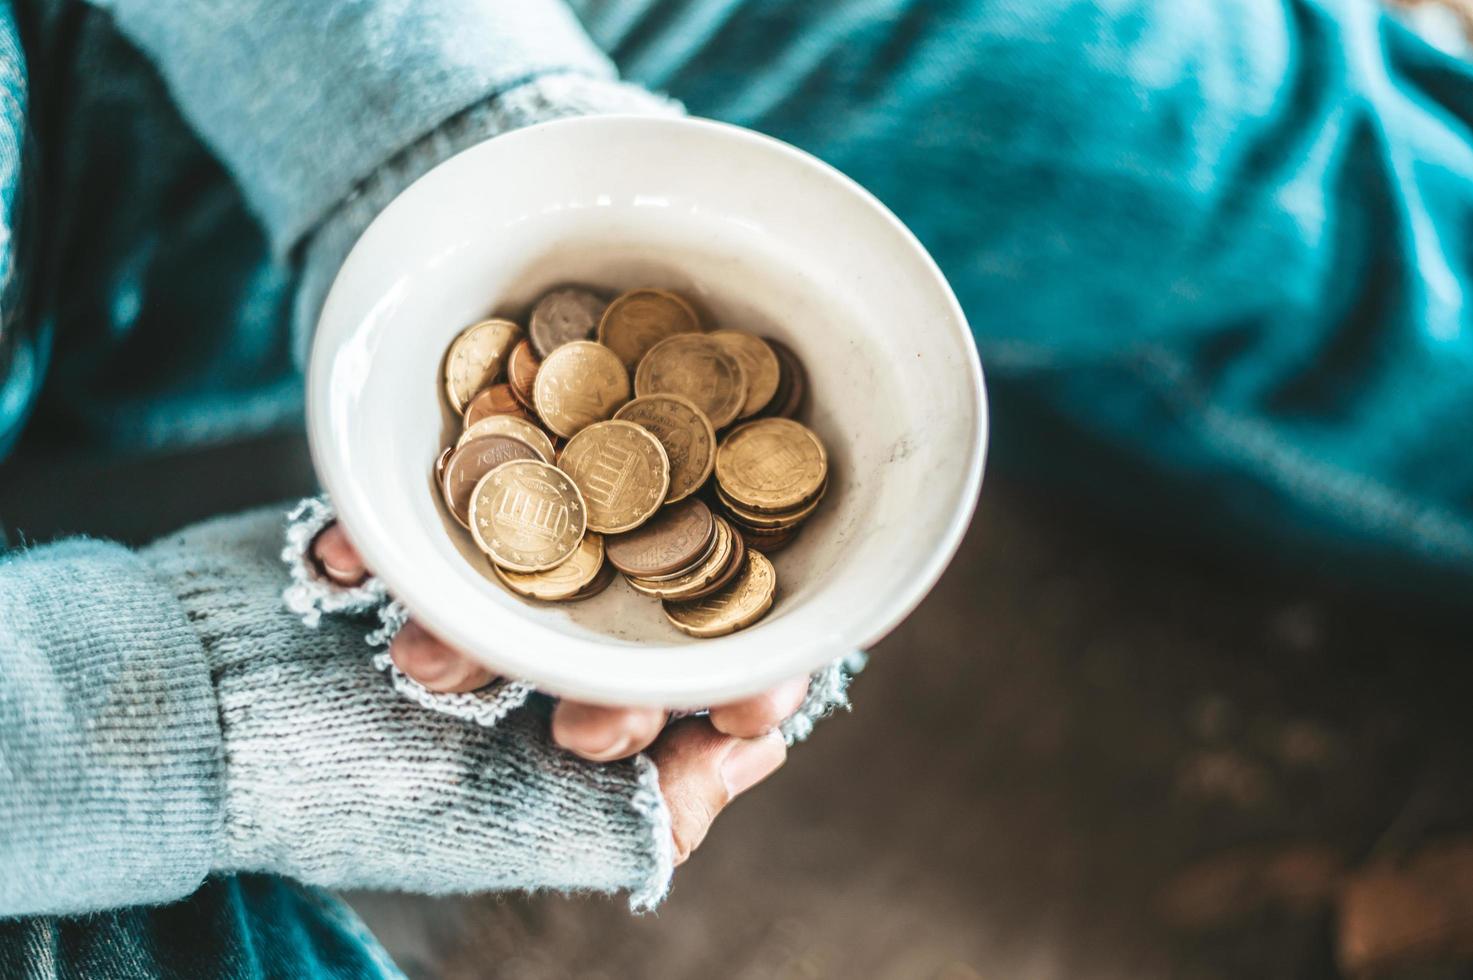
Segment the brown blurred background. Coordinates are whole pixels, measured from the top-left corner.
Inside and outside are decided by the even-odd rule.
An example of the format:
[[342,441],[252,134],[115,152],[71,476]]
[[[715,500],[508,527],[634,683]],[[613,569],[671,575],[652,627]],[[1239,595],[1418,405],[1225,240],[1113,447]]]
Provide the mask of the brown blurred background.
[[[855,712],[829,719],[770,782],[732,806],[677,881],[659,915],[632,918],[619,899],[556,896],[441,899],[375,894],[349,896],[411,977],[1050,979],[1384,977],[1422,980],[1473,977],[1473,784],[1468,777],[1473,731],[1473,643],[1464,627],[1245,568],[1224,568],[1137,528],[1114,527],[1063,500],[990,477],[967,543],[932,596],[879,650],[854,688]],[[0,467],[0,513],[39,540],[79,530],[138,542],[202,516],[299,495],[313,483],[301,441],[284,437],[162,461],[114,463],[84,458],[32,459]]]

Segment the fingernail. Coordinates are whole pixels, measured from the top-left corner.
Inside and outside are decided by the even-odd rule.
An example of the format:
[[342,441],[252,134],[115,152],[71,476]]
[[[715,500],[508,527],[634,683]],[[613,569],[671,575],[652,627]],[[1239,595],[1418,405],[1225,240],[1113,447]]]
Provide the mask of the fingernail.
[[734,798],[759,783],[783,764],[786,754],[786,745],[780,733],[774,732],[759,738],[745,741],[737,744],[722,763],[721,775],[729,796]]
[[322,562],[322,567],[327,576],[335,582],[341,585],[355,585],[362,579],[363,575],[362,571],[347,570],[336,567],[326,562]]

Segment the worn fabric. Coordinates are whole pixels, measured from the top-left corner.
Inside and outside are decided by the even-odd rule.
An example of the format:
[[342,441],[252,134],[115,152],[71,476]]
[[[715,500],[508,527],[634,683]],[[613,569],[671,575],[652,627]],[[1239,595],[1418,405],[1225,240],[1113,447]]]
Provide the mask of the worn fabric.
[[1473,311],[1473,72],[1467,62],[1429,43],[1372,0],[1123,0],[835,0],[573,0],[572,5],[627,77],[675,94],[692,110],[789,139],[844,170],[893,208],[937,258],[971,317],[994,401],[992,471],[1030,477],[1222,554],[1465,609],[1473,568]]

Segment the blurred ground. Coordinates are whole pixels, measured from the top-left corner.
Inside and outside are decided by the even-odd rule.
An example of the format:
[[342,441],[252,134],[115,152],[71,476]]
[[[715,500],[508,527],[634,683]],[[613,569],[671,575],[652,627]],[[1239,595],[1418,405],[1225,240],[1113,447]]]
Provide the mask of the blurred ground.
[[[1205,562],[992,478],[963,551],[927,603],[881,646],[855,689],[855,713],[829,720],[772,781],[733,806],[689,865],[659,915],[633,919],[616,900],[554,896],[444,900],[365,894],[351,898],[412,977],[591,978],[1069,978],[1386,977],[1440,980],[1473,974],[1473,785],[1467,777],[1473,732],[1473,651],[1467,630]],[[56,460],[0,468],[0,515],[43,540],[61,531],[88,531],[137,541],[206,514],[288,496],[311,483],[301,443],[279,438],[153,465]]]

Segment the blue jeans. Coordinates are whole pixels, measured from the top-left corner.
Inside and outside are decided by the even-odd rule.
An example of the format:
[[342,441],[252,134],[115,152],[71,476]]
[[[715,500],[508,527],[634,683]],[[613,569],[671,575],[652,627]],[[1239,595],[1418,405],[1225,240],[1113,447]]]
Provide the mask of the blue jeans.
[[1262,561],[1265,557],[1384,589],[1459,601],[1473,582],[1473,319],[1473,76],[1467,63],[1441,53],[1366,0],[1238,0],[1232,3],[1123,0],[573,0],[588,29],[631,78],[681,98],[693,112],[747,125],[794,142],[846,171],[888,203],[934,253],[970,315],[994,398],[994,470],[1038,477],[1148,520],[1162,530]]

